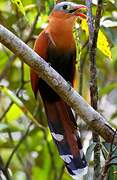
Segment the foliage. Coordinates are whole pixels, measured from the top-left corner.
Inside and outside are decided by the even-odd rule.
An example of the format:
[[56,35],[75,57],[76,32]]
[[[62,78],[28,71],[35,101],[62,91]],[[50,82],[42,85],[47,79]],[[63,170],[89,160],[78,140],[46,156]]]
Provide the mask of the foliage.
[[[103,53],[110,59],[112,59],[112,57],[109,45],[108,41],[104,34],[103,34],[101,30],[99,30],[98,38],[97,43],[97,48]],[[83,19],[81,25],[82,29],[86,32],[86,36],[90,36],[89,35],[88,25],[86,19]]]
[[[2,175],[10,174],[13,180],[31,180],[42,179],[47,180],[49,179],[54,180],[62,176],[62,180],[69,180],[71,179],[65,170],[63,174],[63,165],[53,142],[49,131],[47,127],[47,123],[43,108],[43,104],[38,96],[39,101],[37,103],[32,92],[30,82],[30,72],[29,67],[21,62],[18,57],[14,56],[10,51],[1,45],[0,48],[0,85],[7,87],[5,88],[1,87],[0,92],[0,166],[9,168],[9,172],[5,169],[5,174]],[[113,127],[117,127],[116,121],[117,117],[117,49],[117,15],[116,11],[117,5],[116,0],[109,0],[104,2],[102,17],[100,25],[101,25],[100,38],[101,47],[97,49],[97,74],[99,93],[99,111],[107,117],[108,121]],[[2,24],[26,42],[29,46],[33,48],[34,42],[37,36],[47,24],[47,18],[54,4],[54,1],[48,0],[10,0],[0,0],[0,23]],[[76,30],[78,34],[76,38],[77,43],[78,65],[77,71],[78,85],[77,90],[81,90],[84,97],[89,101],[89,67],[88,46],[87,37],[83,29],[78,26]],[[94,144],[86,146],[89,142],[90,132],[85,125],[80,122],[79,125],[84,127],[82,131],[84,141],[84,146],[90,166],[93,166],[92,160],[91,156],[94,148]],[[93,11],[93,17],[95,17],[96,9],[96,1],[93,1],[92,9]],[[112,166],[109,171],[108,177],[111,177],[116,168]],[[102,146],[103,152],[105,152],[105,157],[108,150]],[[85,1],[77,0],[75,2],[82,4]],[[112,52],[112,60],[108,62],[108,60]],[[10,160],[10,157],[15,148],[15,152]],[[29,122],[37,120],[36,124],[31,123]],[[102,164],[105,162],[103,157],[102,159]],[[91,168],[89,168],[89,174],[91,174]],[[108,54],[105,53],[105,47]],[[77,23],[81,23],[79,19]],[[110,47],[112,49],[110,54]],[[78,42],[80,39],[80,45]]]

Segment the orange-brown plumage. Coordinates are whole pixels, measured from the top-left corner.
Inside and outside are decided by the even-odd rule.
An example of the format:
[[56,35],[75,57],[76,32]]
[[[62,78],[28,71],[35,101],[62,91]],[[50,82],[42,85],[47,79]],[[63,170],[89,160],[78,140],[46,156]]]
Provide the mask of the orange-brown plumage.
[[[49,17],[49,23],[46,29],[44,29],[38,37],[36,41],[34,46],[34,50],[54,68],[59,73],[68,81],[73,85],[73,82],[75,70],[76,52],[76,48],[74,39],[72,31],[77,15],[80,14],[77,10],[86,6],[78,5],[73,3],[67,2],[63,2],[57,4],[52,12]],[[54,92],[41,78],[37,76],[35,72],[31,69],[31,78],[32,88],[36,96],[38,91],[39,91],[45,106],[45,111],[47,116],[49,127],[53,137],[55,143],[58,149],[60,155],[64,161],[68,170],[71,175],[75,175],[82,174],[83,170],[87,171],[86,170],[86,163],[85,158],[82,152],[81,156],[82,146],[77,132],[76,125],[77,127],[76,121],[70,107],[61,99],[59,95]]]
[[[74,39],[72,31],[73,25],[72,19],[71,18],[68,22],[64,22],[63,19],[58,19],[55,15],[59,13],[54,12],[51,16],[50,14],[49,20],[50,20],[49,24],[47,28],[41,32],[36,41],[34,46],[34,50],[44,59],[47,61],[47,50],[50,42],[51,43],[52,43],[55,48],[59,51],[62,52],[62,51],[64,52],[71,49],[71,50],[75,51],[76,48]],[[35,93],[37,93],[38,87],[38,77],[34,71],[32,69],[31,72],[31,76],[32,88]],[[74,56],[74,62],[73,73],[74,75],[75,67],[75,58]],[[62,13],[59,15],[61,16],[64,14]],[[63,42],[64,39],[64,44]]]
[[[48,44],[48,40],[45,34],[45,31],[42,31],[42,32],[38,37],[35,43],[34,48],[35,52],[41,56],[42,58],[46,60],[47,58],[47,52]],[[33,71],[33,70],[32,68],[30,72],[31,78],[31,82],[32,88],[36,97],[38,90],[38,82],[39,78],[37,74]]]

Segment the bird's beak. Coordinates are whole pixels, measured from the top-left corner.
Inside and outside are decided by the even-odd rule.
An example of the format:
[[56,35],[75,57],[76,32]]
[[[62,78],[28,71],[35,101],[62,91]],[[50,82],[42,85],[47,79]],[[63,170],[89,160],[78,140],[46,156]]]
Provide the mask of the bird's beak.
[[81,18],[85,18],[86,20],[87,16],[83,13],[82,14],[82,10],[88,10],[87,6],[83,5],[77,5],[73,8],[74,10],[74,12],[72,14],[76,16],[80,16]]

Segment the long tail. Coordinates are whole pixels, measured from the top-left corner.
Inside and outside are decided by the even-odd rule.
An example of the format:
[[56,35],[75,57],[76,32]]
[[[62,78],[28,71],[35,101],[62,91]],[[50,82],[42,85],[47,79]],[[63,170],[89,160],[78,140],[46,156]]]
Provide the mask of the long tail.
[[60,100],[61,101],[52,102],[44,101],[45,106],[45,110],[47,115],[49,127],[55,143],[58,149],[60,156],[63,160],[68,171],[73,178],[73,179],[77,179],[87,173],[87,163],[85,159],[85,157],[83,153],[82,146],[76,127],[76,122],[73,114],[71,109],[64,101]]

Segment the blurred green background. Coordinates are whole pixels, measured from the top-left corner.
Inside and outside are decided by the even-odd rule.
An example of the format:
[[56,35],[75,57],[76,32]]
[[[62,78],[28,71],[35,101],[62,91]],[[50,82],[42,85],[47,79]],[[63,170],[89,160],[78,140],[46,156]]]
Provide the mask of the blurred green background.
[[[14,55],[7,49],[4,46],[0,45],[0,85],[6,86],[9,89],[23,102],[26,107],[43,127],[46,127],[46,130],[41,129],[34,124],[30,124],[30,120],[27,116],[27,114],[22,112],[20,108],[15,105],[3,91],[0,91],[0,174],[2,180],[7,172],[13,180],[67,180],[71,179],[64,169],[63,163],[59,157],[51,136],[47,126],[47,123],[42,103],[40,97],[37,104],[31,89],[30,78],[30,71],[28,66],[24,64]],[[99,96],[99,110],[108,120],[108,122],[112,127],[117,128],[116,119],[117,121],[117,4],[116,0],[103,0],[103,6],[101,22],[101,29],[108,41],[111,49],[112,57],[111,61],[101,50],[97,49],[97,73]],[[48,16],[52,9],[55,2],[52,0],[22,0],[22,5],[20,1],[0,0],[0,23],[6,27],[11,31],[18,36],[31,47],[33,48],[34,42],[38,34],[47,26],[48,20]],[[78,63],[77,74],[78,83],[76,88],[88,102],[90,102],[89,93],[89,67],[88,46],[86,34],[78,25],[75,30],[77,33],[76,39],[77,43],[77,49],[78,55],[77,59]],[[81,130],[82,138],[84,145],[84,150],[87,154],[90,166],[88,176],[83,178],[88,180],[92,179],[93,169],[92,171],[93,164],[92,157],[93,147],[91,144],[91,132],[87,128],[83,121],[79,119],[79,126]],[[92,9],[93,7],[93,15],[95,18],[96,6],[96,0],[93,0]],[[75,3],[85,4],[85,0],[76,0]],[[10,170],[5,170],[5,175],[1,170],[1,169],[6,167]],[[104,163],[104,158],[101,154],[101,158],[102,166]],[[105,146],[102,143],[102,148],[103,154]],[[78,24],[82,21],[78,20]],[[19,144],[18,148],[14,148]],[[12,152],[14,156],[10,156]],[[114,167],[116,171],[116,167]]]

